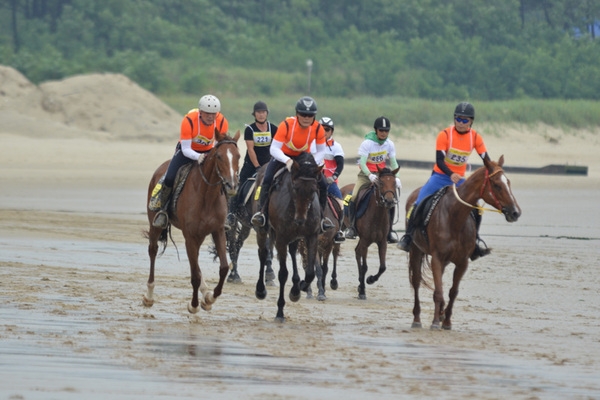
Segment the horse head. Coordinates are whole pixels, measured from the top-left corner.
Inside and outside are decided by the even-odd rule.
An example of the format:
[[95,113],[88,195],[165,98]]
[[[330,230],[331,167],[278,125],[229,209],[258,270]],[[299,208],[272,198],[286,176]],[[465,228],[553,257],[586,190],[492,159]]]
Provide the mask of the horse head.
[[303,225],[306,221],[308,213],[314,198],[314,194],[318,192],[318,188],[317,179],[319,179],[322,172],[323,166],[319,167],[316,163],[311,153],[303,153],[294,160],[291,170],[291,181],[292,191],[291,195],[292,201],[295,205],[294,222],[299,225]]
[[506,176],[502,167],[504,163],[503,154],[497,162],[484,160],[485,169],[485,181],[482,187],[480,197],[486,202],[502,212],[507,222],[513,222],[517,221],[521,214],[521,210],[512,192],[510,181]]
[[399,167],[393,171],[386,167],[381,169],[378,165],[377,167],[378,173],[378,178],[376,186],[379,193],[378,203],[389,209],[395,206],[398,202],[396,187],[396,175],[400,168]]
[[221,134],[215,127],[215,137],[216,143],[212,152],[212,157],[215,161],[216,170],[227,196],[234,196],[237,192],[239,180],[239,166],[240,154],[237,145],[240,135],[239,129],[235,136],[231,137],[226,134]]

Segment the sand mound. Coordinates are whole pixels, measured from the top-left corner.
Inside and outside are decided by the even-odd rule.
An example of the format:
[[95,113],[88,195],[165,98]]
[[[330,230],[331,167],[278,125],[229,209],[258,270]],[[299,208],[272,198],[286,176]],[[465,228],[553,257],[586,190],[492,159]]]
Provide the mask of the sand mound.
[[0,117],[3,121],[0,131],[19,135],[53,137],[89,137],[103,139],[158,141],[175,141],[179,135],[179,126],[182,116],[166,105],[152,94],[121,74],[94,74],[74,76],[63,80],[46,82],[37,86],[28,81],[22,74],[10,67],[0,66]]

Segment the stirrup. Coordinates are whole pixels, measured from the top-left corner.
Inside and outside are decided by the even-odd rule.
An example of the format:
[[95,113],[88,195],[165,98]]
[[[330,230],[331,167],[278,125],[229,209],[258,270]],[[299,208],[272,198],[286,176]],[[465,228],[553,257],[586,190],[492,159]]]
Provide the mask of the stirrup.
[[[490,254],[491,253],[491,249],[487,247],[487,245],[484,241],[479,238],[477,238],[477,240],[475,248],[470,256],[470,260],[473,261],[477,260],[478,258],[483,257]],[[480,245],[481,242],[485,247],[486,248],[482,248]]]
[[328,217],[325,217],[321,219],[321,231],[324,232],[325,232],[335,227],[331,221]]
[[345,241],[345,237],[343,232],[341,230],[337,232],[334,238],[334,243],[341,243]]
[[254,214],[251,220],[251,222],[255,227],[260,228],[264,227],[266,223],[266,219],[263,213],[264,212],[259,211]]
[[168,225],[168,215],[166,211],[162,210],[160,210],[155,216],[152,225],[157,228],[166,229]]
[[410,235],[407,234],[403,235],[396,247],[404,251],[409,252],[411,243],[412,243],[412,238]]
[[396,232],[392,230],[392,231],[389,232],[387,236],[387,241],[389,244],[393,244],[398,243],[398,236]]

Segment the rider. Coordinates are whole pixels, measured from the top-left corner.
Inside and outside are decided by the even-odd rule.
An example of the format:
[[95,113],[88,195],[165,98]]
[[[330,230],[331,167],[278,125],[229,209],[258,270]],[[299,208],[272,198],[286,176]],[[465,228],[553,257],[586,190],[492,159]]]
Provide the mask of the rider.
[[[326,141],[323,128],[315,119],[317,112],[317,104],[313,98],[306,96],[298,100],[295,108],[296,116],[286,118],[279,126],[270,148],[271,159],[267,166],[261,186],[257,190],[259,194],[259,211],[252,216],[252,224],[257,228],[265,227],[267,220],[267,202],[269,195],[269,190],[276,172],[284,166],[290,171],[293,164],[293,159],[304,152],[310,152],[311,142],[316,141],[316,152],[313,156],[318,164],[322,160],[326,145]],[[320,205],[323,212],[327,199],[327,182],[323,179],[318,179]],[[325,217],[321,221],[321,230],[325,231],[334,227],[329,218]]]
[[[348,205],[350,225],[346,232],[346,238],[352,239],[356,239],[355,222],[355,199],[361,189],[368,186],[377,181],[377,167],[382,168],[386,167],[386,161],[388,158],[392,171],[398,167],[394,142],[388,138],[391,125],[389,119],[383,116],[379,116],[374,122],[374,131],[369,132],[360,146],[358,152],[360,157],[359,164],[359,170],[356,183],[353,190],[351,199]],[[398,243],[396,232],[392,230],[392,227],[395,214],[395,206],[389,210],[390,225],[387,237],[388,243]],[[396,176],[396,187],[400,190],[402,186],[399,176]]]
[[[267,120],[269,112],[267,104],[263,101],[259,101],[254,104],[252,114],[255,120],[251,125],[246,125],[244,133],[244,139],[246,144],[247,150],[243,165],[239,177],[239,187],[241,188],[243,183],[255,174],[260,167],[268,162],[271,158],[270,151],[271,142],[277,131],[277,126]],[[229,211],[227,219],[227,223],[231,228],[235,223],[235,219],[234,215],[240,199],[236,195],[229,199]]]
[[[167,209],[177,172],[183,165],[193,162],[202,164],[206,155],[215,145],[215,128],[222,134],[227,133],[228,129],[228,120],[220,113],[221,107],[219,99],[213,95],[208,94],[200,98],[198,107],[189,111],[182,120],[180,130],[180,138],[163,180],[159,180],[152,192],[148,207],[152,211],[158,211],[153,221],[153,226],[165,229],[168,224],[168,214]],[[224,229],[228,230],[230,227],[226,225]]]
[[[436,161],[431,176],[421,189],[417,199],[407,213],[408,222],[406,231],[397,246],[404,251],[409,251],[415,227],[413,221],[412,212],[421,201],[438,190],[445,186],[455,184],[459,187],[463,182],[469,156],[474,148],[483,160],[490,160],[483,138],[471,127],[475,117],[475,111],[473,105],[467,102],[461,102],[455,107],[454,116],[454,125],[439,132],[436,142]],[[481,216],[476,210],[473,214],[476,220],[477,234],[477,244],[471,256],[471,261],[491,253],[487,246],[483,250],[479,245],[479,241],[483,242],[479,237],[479,228],[481,221]]]
[[[326,140],[326,148],[324,158],[324,162],[325,166],[323,170],[328,186],[328,193],[335,197],[340,205],[340,210],[344,210],[342,194],[338,185],[338,178],[343,170],[344,166],[344,153],[341,144],[333,139],[334,127],[334,121],[329,117],[322,117],[319,122],[322,125],[325,132]],[[334,238],[334,243],[340,243],[345,241],[344,233],[340,230],[339,230]],[[343,212],[340,216],[340,220],[343,220]]]

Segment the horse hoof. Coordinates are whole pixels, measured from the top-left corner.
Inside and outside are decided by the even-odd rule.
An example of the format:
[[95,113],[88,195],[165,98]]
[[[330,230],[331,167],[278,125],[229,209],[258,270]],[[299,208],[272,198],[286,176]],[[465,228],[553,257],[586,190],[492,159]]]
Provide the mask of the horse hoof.
[[369,276],[366,280],[366,283],[370,285],[376,282],[376,280],[373,276]]
[[274,281],[276,278],[275,273],[271,270],[272,271],[267,271],[265,276],[265,280],[268,281]]
[[338,288],[338,282],[335,280],[331,280],[330,284],[330,288],[333,290],[337,290]]
[[285,323],[285,317],[275,317],[274,320],[276,322],[281,323]]
[[411,328],[420,329],[422,328],[422,324],[419,322],[413,322],[411,326]]
[[440,325],[438,324],[432,324],[430,328],[430,330],[440,330]]
[[442,329],[445,330],[450,330],[452,329],[451,326],[452,325],[442,325]]
[[203,301],[200,305],[203,310],[206,311],[210,311],[212,309],[212,305],[210,304],[208,304]]
[[359,294],[358,297],[359,300],[366,300],[367,298],[365,294]]
[[270,279],[272,280],[267,280],[266,282],[266,286],[276,287],[278,285],[276,284],[274,279]]
[[155,300],[147,298],[146,295],[144,295],[142,301],[143,305],[146,307],[152,307]]
[[265,299],[267,295],[267,291],[266,290],[260,291],[256,290],[255,293],[256,298],[260,300],[264,300]]
[[290,301],[295,302],[299,301],[301,296],[299,290],[295,290],[293,288],[290,292],[289,297]]
[[314,297],[312,293],[312,291],[308,291],[306,295],[306,299],[313,299]]
[[320,294],[317,296],[317,300],[320,301],[325,301],[327,299],[326,295],[322,294]]
[[198,312],[200,308],[198,307],[193,307],[190,302],[187,307],[189,312],[189,313],[194,314],[198,313]]
[[227,282],[230,283],[237,284],[241,284],[243,283],[241,277],[240,279],[239,275],[234,275],[230,274],[227,279]]
[[213,291],[207,291],[203,297],[203,298],[202,302],[208,304],[206,305],[211,305],[215,303],[216,299],[215,299]]

